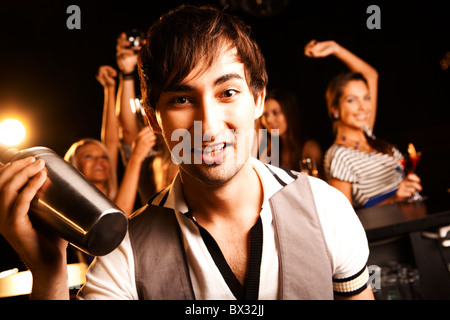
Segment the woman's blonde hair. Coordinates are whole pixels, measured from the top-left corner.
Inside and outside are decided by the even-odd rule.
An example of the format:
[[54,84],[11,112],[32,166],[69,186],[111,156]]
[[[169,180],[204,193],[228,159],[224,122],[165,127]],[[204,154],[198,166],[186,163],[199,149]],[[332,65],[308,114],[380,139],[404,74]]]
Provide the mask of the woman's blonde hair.
[[117,178],[116,169],[112,163],[110,154],[108,150],[104,144],[98,140],[90,138],[85,138],[73,143],[64,156],[64,160],[72,164],[76,169],[80,171],[79,165],[77,161],[77,153],[80,148],[89,144],[95,144],[101,148],[105,153],[110,163],[110,171],[109,176],[105,184],[107,194],[105,195],[109,198],[114,201],[117,194]]

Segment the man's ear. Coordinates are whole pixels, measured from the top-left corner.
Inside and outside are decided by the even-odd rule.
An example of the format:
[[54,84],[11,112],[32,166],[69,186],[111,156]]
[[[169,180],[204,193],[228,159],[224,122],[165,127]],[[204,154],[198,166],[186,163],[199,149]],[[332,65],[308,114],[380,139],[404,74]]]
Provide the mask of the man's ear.
[[259,118],[263,114],[264,108],[265,99],[266,93],[266,89],[264,88],[260,93],[256,101],[256,105],[255,109],[254,118],[255,120]]
[[158,134],[162,134],[162,130],[158,123],[155,111],[150,111],[146,108],[145,107],[145,112],[147,116],[149,124],[150,127],[153,132]]

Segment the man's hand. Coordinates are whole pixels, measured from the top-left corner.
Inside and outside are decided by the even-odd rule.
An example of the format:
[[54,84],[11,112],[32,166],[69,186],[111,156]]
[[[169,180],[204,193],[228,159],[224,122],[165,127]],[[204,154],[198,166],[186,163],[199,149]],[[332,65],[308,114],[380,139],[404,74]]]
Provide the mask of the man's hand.
[[55,298],[59,299],[68,298],[66,250],[67,242],[56,236],[44,236],[34,229],[28,215],[32,201],[38,191],[45,182],[47,177],[44,161],[31,157],[8,163],[0,169],[0,232],[15,250],[33,274],[33,298]]

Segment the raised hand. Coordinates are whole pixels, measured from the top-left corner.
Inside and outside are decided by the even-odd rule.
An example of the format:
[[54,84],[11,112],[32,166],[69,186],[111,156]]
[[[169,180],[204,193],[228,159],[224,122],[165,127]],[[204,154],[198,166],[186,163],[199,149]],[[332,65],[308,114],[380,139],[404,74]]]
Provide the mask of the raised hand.
[[96,76],[96,78],[103,87],[106,88],[111,87],[115,89],[116,82],[115,78],[117,77],[117,71],[113,68],[112,67],[107,65],[104,65],[99,67],[98,73]]
[[312,40],[305,46],[304,53],[307,57],[316,58],[322,58],[327,57],[327,56],[336,54],[340,47],[335,41],[325,41],[319,42],[316,40]]
[[117,39],[116,50],[116,58],[117,64],[119,68],[122,73],[127,74],[131,73],[135,70],[137,63],[137,50],[133,50],[139,47],[130,47],[131,43],[126,39],[126,35],[123,31]]

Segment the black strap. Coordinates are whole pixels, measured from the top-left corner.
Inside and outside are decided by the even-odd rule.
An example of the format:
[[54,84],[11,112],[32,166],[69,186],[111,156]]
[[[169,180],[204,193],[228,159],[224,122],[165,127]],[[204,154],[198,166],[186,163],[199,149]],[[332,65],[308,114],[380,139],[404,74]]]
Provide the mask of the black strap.
[[246,289],[245,300],[258,300],[259,289],[260,275],[260,270],[262,254],[263,233],[262,222],[260,216],[257,222],[252,228],[250,232],[250,257],[248,274],[246,284]]
[[257,300],[259,292],[260,270],[262,251],[262,245],[263,235],[262,222],[260,216],[256,223],[252,228],[250,232],[250,245],[249,268],[245,287],[241,285],[241,284],[232,271],[219,247],[217,243],[207,230],[198,224],[189,212],[186,214],[194,222],[199,229],[200,233],[205,244],[215,263],[231,291],[237,300]]
[[280,168],[284,170],[290,177],[296,180],[299,177],[293,173],[292,170],[285,166],[281,166]]
[[162,192],[166,191],[166,192],[163,197],[159,202],[159,203],[155,205],[163,207],[168,197],[170,190],[164,189],[160,191],[152,196],[147,202],[147,204],[151,205],[155,198],[159,196]]
[[270,168],[267,164],[264,163],[264,164],[266,167],[275,178],[283,187],[287,185],[283,180],[279,178],[277,174],[272,170]]

